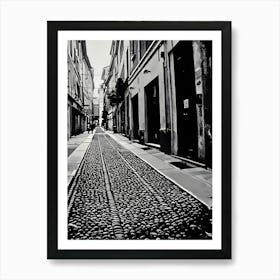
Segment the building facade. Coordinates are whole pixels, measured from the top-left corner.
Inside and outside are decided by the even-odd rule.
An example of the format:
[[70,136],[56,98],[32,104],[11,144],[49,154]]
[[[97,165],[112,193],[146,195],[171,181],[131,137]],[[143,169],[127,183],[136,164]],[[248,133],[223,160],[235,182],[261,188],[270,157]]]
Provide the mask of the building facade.
[[93,103],[94,81],[93,82],[94,75],[94,71],[90,63],[89,59],[87,55],[86,41],[70,40],[67,47],[68,49],[67,54],[68,76],[68,106],[67,110],[68,118],[68,131],[67,135],[68,139],[72,136],[84,132],[87,128],[88,122],[90,124],[93,113],[94,108]]
[[131,139],[160,148],[164,152],[179,156],[202,166],[212,167],[212,41],[113,41],[111,48],[111,62],[104,79],[106,89],[104,93],[104,108],[103,115],[107,115],[105,127],[124,134]]

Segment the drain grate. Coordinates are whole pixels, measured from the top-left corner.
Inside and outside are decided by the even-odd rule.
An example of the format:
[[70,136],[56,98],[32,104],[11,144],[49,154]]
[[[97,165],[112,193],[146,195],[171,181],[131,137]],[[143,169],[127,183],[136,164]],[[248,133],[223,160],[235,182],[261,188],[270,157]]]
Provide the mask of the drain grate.
[[193,166],[185,162],[181,161],[182,162],[168,162],[171,164],[181,169],[184,169],[193,168]]
[[152,148],[148,147],[144,147],[140,149],[146,150],[150,150]]

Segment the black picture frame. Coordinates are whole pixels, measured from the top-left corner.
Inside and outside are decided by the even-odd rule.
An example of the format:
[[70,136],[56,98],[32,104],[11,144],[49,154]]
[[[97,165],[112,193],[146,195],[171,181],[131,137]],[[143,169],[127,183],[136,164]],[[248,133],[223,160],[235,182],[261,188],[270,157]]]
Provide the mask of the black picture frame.
[[[47,129],[48,168],[47,211],[47,258],[50,259],[231,259],[231,21],[188,21],[184,22],[152,21],[145,21],[141,22],[131,21],[120,21],[116,22],[112,21],[47,21],[47,92],[48,96],[47,103],[48,120]],[[221,208],[222,212],[222,234],[222,250],[58,250],[58,236],[57,232],[58,228],[58,197],[57,193],[58,187],[58,31],[72,30],[78,31],[87,30],[164,30],[168,31],[183,30],[221,30],[222,38],[222,106],[221,110],[222,114],[222,156],[221,160],[222,164],[221,178],[222,186],[222,204]]]

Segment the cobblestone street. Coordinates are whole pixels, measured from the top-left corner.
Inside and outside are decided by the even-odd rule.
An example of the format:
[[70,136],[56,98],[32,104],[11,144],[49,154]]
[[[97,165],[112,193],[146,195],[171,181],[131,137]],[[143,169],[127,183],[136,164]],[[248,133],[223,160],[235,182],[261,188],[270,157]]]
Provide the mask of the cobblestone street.
[[211,238],[212,226],[212,215],[211,210],[187,192],[180,188],[130,151],[124,148],[98,127],[77,173],[68,191],[68,239],[207,239]]

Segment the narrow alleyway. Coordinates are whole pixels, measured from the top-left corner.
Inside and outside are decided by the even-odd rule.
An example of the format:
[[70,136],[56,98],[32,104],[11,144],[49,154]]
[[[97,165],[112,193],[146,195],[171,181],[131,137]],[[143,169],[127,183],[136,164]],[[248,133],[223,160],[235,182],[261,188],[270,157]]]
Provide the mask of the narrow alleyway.
[[206,239],[211,238],[212,227],[211,220],[211,212],[205,205],[170,181],[130,151],[126,149],[114,140],[100,128],[98,127],[72,184],[69,189],[68,200],[68,239]]

